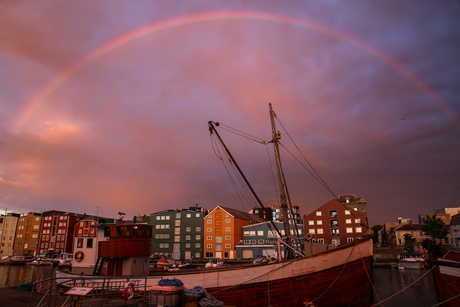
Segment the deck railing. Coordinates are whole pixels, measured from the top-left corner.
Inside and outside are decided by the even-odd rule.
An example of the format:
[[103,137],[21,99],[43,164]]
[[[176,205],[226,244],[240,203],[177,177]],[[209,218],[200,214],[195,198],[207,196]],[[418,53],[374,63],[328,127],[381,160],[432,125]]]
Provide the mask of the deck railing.
[[[76,276],[77,277],[55,277],[46,279],[33,283],[29,307],[33,307],[32,300],[34,293],[40,293],[44,294],[41,300],[36,306],[39,307],[72,306],[124,306],[126,301],[123,295],[125,287],[128,282],[134,282],[135,294],[132,300],[140,300],[148,296],[147,281],[147,277],[141,277],[137,278],[129,277],[90,277],[92,278]],[[67,295],[64,293],[75,287],[94,288],[85,296]]]

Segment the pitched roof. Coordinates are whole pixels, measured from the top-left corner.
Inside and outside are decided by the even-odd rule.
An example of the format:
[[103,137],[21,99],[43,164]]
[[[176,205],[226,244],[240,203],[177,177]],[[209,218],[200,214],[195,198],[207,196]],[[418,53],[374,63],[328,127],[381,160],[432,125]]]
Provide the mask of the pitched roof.
[[257,216],[254,216],[246,212],[245,212],[231,208],[221,206],[217,206],[224,210],[230,214],[235,218],[257,222],[265,222],[265,220]]

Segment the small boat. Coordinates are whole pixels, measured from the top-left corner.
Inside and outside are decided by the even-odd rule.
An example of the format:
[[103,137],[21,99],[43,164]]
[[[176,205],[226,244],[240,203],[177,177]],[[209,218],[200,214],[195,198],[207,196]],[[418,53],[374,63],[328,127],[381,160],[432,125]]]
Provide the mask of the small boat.
[[59,266],[62,267],[71,267],[73,262],[73,254],[69,253],[63,253],[59,261]]
[[9,264],[12,265],[21,265],[26,264],[31,262],[35,259],[33,256],[27,255],[22,255],[20,256],[12,256],[9,260]]
[[422,255],[421,255],[417,253],[403,253],[399,255],[399,268],[408,269],[423,269],[425,266],[425,260]]
[[168,270],[170,266],[171,266],[175,265],[175,261],[170,259],[166,259],[166,257],[162,256],[159,260],[156,265],[158,271],[159,270]]
[[216,257],[208,259],[210,261],[206,263],[205,268],[215,268],[222,267],[224,266],[224,262],[219,258],[214,258]]

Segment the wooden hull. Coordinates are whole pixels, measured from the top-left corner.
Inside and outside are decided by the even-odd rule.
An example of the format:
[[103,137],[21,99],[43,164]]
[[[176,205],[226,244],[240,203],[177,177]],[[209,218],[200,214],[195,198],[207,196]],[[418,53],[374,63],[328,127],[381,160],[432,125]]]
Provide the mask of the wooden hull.
[[[196,286],[202,286],[212,295],[226,305],[235,306],[265,306],[269,304],[283,306],[304,306],[303,302],[313,302],[315,306],[372,306],[373,299],[371,283],[372,277],[372,240],[358,240],[358,244],[352,243],[321,253],[311,256],[278,263],[253,266],[249,265],[243,266],[214,269],[186,270],[139,278],[139,282],[146,282],[148,289],[157,284],[161,278],[180,279],[187,289],[192,289]],[[130,280],[137,280],[133,275]]]
[[451,251],[447,254],[443,250],[444,258],[440,259],[434,263],[437,264],[433,269],[434,278],[438,295],[439,302],[443,302],[447,300],[452,299],[451,300],[439,306],[446,307],[460,307],[460,297],[453,299],[451,298],[455,297],[460,294],[460,251]]

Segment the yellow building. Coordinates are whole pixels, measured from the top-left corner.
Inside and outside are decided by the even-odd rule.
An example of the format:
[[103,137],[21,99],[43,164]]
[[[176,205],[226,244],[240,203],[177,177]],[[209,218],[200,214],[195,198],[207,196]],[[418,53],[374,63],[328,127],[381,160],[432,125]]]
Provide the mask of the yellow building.
[[27,214],[23,214],[19,217],[15,239],[13,250],[13,255],[21,255],[28,254],[33,256],[37,255],[38,246],[40,229],[41,219],[41,213],[30,212]]
[[230,208],[218,206],[209,213],[204,219],[204,258],[208,258],[215,257],[223,259],[236,259],[236,244],[242,240],[242,227],[255,223],[264,222],[264,220],[245,212]]
[[18,219],[20,215],[16,213],[7,213],[7,214],[0,216],[0,257],[5,256],[13,256],[13,245],[16,232]]

